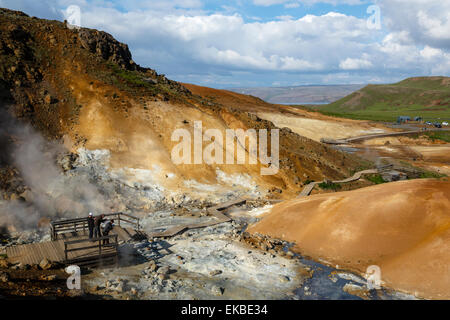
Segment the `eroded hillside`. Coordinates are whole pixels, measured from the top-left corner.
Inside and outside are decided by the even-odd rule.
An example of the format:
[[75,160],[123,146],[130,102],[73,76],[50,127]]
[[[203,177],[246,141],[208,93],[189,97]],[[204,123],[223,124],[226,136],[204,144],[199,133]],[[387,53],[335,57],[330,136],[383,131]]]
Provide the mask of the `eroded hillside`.
[[331,195],[316,195],[306,198],[287,201],[275,206],[262,220],[251,227],[249,231],[267,234],[273,237],[296,242],[296,249],[303,254],[338,267],[364,273],[370,265],[378,265],[382,271],[382,278],[386,285],[408,292],[415,292],[418,296],[437,299],[448,299],[450,295],[449,289],[450,277],[449,272],[450,200],[450,182],[428,179],[393,182],[387,185],[379,185]]
[[[173,164],[170,153],[177,142],[171,140],[173,130],[183,128],[193,133],[195,121],[201,121],[203,133],[208,129],[217,129],[224,133],[226,129],[276,129],[273,123],[259,118],[252,112],[262,106],[262,101],[233,93],[232,99],[217,99],[189,91],[186,87],[134,62],[127,46],[117,41],[107,33],[95,30],[71,28],[61,22],[44,20],[29,17],[23,13],[0,9],[0,71],[2,130],[1,184],[4,208],[19,203],[21,209],[32,207],[32,213],[45,211],[44,216],[66,216],[84,214],[88,210],[120,210],[147,211],[153,208],[191,203],[213,202],[238,196],[282,198],[292,198],[299,192],[306,181],[327,178],[343,178],[367,164],[354,156],[339,152],[327,146],[301,136],[286,128],[280,129],[280,169],[276,175],[260,175],[261,163],[225,165],[217,164]],[[238,141],[238,145],[248,153],[248,144]],[[39,219],[32,220],[32,224],[41,220],[41,214],[36,214]],[[71,188],[67,188],[74,180],[78,181]],[[49,174],[47,166],[53,168]],[[266,109],[271,105],[263,103]]]

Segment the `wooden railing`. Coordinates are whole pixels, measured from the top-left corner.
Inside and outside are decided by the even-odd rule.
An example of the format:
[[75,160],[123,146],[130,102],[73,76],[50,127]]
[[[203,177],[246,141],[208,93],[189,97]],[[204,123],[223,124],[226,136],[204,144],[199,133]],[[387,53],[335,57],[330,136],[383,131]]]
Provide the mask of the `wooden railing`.
[[105,217],[110,217],[110,219],[114,219],[117,220],[117,225],[121,226],[121,222],[124,222],[130,224],[134,226],[136,230],[140,230],[140,227],[139,218],[136,217],[129,214],[120,212],[121,213],[115,213],[105,214]]
[[[84,236],[88,234],[88,218],[86,217],[84,218],[80,218],[68,219],[57,221],[51,222],[50,226],[51,238],[53,240],[57,240],[59,234],[73,232],[83,232]],[[122,223],[126,223],[132,225],[136,230],[140,230],[139,218],[133,216],[125,213],[120,212],[118,213],[113,213],[105,214],[105,218],[111,219],[115,219],[118,226],[121,226]]]
[[64,241],[64,249],[65,261],[66,263],[75,262],[92,262],[100,260],[104,258],[116,257],[118,254],[118,235],[110,235],[92,239],[87,239]]
[[51,239],[53,240],[57,240],[59,234],[73,232],[77,232],[82,231],[84,235],[87,235],[88,229],[88,222],[87,218],[78,218],[74,219],[69,219],[58,221],[52,221],[50,225],[51,233]]

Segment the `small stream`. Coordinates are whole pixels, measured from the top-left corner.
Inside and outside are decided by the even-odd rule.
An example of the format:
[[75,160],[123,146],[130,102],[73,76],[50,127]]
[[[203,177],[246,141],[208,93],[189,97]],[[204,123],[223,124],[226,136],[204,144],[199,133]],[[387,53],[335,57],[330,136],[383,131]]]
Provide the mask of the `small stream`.
[[[305,265],[309,267],[314,271],[313,276],[305,281],[302,286],[294,291],[296,297],[301,300],[363,300],[362,298],[346,292],[343,289],[346,284],[351,284],[359,286],[366,287],[367,280],[354,273],[342,270],[339,270],[305,258],[297,254],[294,255]],[[413,295],[409,295],[382,288],[379,290],[370,290],[367,295],[370,300],[388,300],[411,299],[415,299]]]

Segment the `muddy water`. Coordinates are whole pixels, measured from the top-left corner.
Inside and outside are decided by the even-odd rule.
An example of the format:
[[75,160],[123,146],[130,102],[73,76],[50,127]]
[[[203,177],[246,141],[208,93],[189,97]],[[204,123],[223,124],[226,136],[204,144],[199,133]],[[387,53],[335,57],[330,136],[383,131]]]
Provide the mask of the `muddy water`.
[[320,263],[306,259],[297,255],[302,264],[309,266],[314,272],[313,276],[304,282],[302,287],[298,288],[294,291],[297,298],[301,300],[363,300],[363,298],[344,291],[345,285],[353,285],[361,287],[363,292],[367,295],[367,299],[374,300],[394,300],[415,299],[413,295],[408,295],[383,288],[379,290],[368,290],[366,280],[358,275],[326,266]]

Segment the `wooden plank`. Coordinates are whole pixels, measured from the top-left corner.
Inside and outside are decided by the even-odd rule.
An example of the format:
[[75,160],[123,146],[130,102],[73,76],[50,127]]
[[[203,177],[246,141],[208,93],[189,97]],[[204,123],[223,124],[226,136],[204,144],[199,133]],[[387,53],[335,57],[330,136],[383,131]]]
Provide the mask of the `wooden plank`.
[[[20,263],[32,265],[34,264],[38,264],[45,258],[50,261],[59,262],[65,262],[64,244],[65,240],[62,239],[48,242],[19,245],[5,248],[8,259],[11,263]],[[111,246],[104,246],[102,243],[102,254],[100,257],[99,253],[98,246],[92,248],[83,248],[87,243],[89,247],[94,246],[88,241],[74,244],[74,247],[80,250],[69,252],[68,258],[72,260],[83,259],[97,259],[105,255],[111,256],[117,253],[114,240],[110,239]],[[82,239],[80,238],[86,239],[85,237],[77,236],[70,239]]]
[[167,230],[160,232],[154,232],[149,234],[149,236],[150,238],[155,237],[167,237],[175,235],[186,229],[186,226],[176,226],[174,227],[168,228]]
[[231,200],[217,205],[209,208],[207,209],[214,210],[223,210],[232,206],[236,205],[240,205],[246,203],[247,200],[242,198],[238,198],[240,199]]

